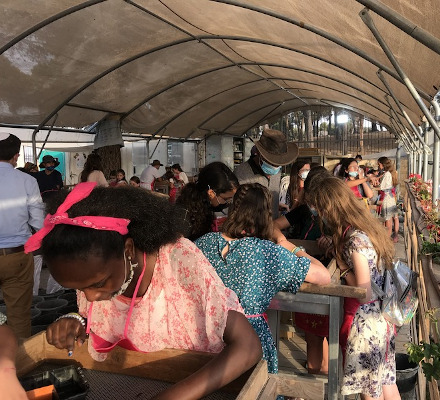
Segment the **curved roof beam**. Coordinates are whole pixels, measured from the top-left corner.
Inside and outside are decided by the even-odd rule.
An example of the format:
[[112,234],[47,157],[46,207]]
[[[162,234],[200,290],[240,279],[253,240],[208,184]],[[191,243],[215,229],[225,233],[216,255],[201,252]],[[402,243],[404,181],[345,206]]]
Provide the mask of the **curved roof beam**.
[[50,17],[42,21],[23,32],[7,43],[7,44],[0,48],[0,55],[19,42],[28,36],[32,34],[42,28],[64,17],[86,8],[102,2],[107,1],[108,0],[89,0],[83,3],[72,7]]
[[[259,108],[245,114],[245,115],[241,116],[235,120],[220,132],[223,133],[232,126],[236,123],[249,116],[256,112],[273,105],[277,105],[277,108],[285,103],[293,101],[298,99],[289,99],[284,101],[267,104]],[[341,104],[347,106],[347,110],[350,110],[350,108],[357,110],[359,110],[358,114],[372,116],[374,120],[381,120],[377,116],[359,108],[349,105],[347,105],[341,102],[335,102]],[[320,99],[319,101],[332,107],[343,108],[343,107],[337,105],[329,104],[327,103],[335,100]],[[301,106],[302,107],[297,107],[303,109],[308,107]],[[263,120],[267,117],[270,113],[264,117]],[[251,125],[251,127],[255,126],[256,122],[255,124]],[[297,108],[292,109],[294,112]],[[306,98],[307,99],[315,99],[313,98]],[[248,128],[243,134],[247,132]],[[384,114],[388,115],[385,111]]]
[[[300,21],[296,19],[286,17],[280,14],[258,7],[232,0],[212,0],[212,1],[237,7],[249,10],[281,20],[307,30],[315,34],[335,43],[344,48],[366,60],[380,69],[381,69],[403,84],[405,84],[397,73],[374,59],[365,52],[349,44],[344,42],[337,37],[321,29],[311,25],[306,24],[304,21]],[[419,88],[416,89],[424,99],[429,102],[432,97]]]
[[[38,126],[41,127],[45,125],[49,120],[75,97],[90,86],[105,76],[123,66],[142,57],[167,48],[181,44],[190,42],[194,40],[199,41],[205,39],[215,39],[209,36],[194,37],[196,38],[191,37],[182,39],[153,48],[137,54],[110,67],[104,71],[92,78],[70,95],[62,102],[48,115],[44,119]],[[129,113],[124,113],[122,119],[123,119],[130,113],[134,111],[134,107]],[[336,80],[325,75],[319,75],[329,79]],[[146,100],[136,106],[139,107],[148,100]],[[239,66],[244,64],[233,63],[233,65]],[[347,83],[341,81],[337,81],[343,84],[347,86]],[[374,84],[363,79],[365,81],[376,87]],[[302,71],[312,73],[311,71],[305,70],[300,70]],[[237,40],[243,40],[243,38],[237,38]],[[255,63],[250,65],[261,65],[256,63]],[[360,89],[353,87],[357,90],[362,92]],[[218,37],[218,39],[222,39],[222,37]],[[265,44],[263,40],[261,44]],[[345,70],[342,66],[340,68]],[[272,65],[276,67],[276,64]],[[37,130],[41,128],[36,128]],[[253,73],[248,71],[246,72]],[[379,88],[380,90],[384,90]]]
[[[223,108],[217,111],[213,114],[200,123],[195,129],[202,129],[203,125],[220,114],[228,109],[257,96],[277,90],[277,89],[272,90],[258,93],[230,104]],[[325,89],[333,90],[345,95],[356,98],[356,97],[348,93],[329,87],[305,81],[292,79],[282,79],[291,81],[304,83],[317,86],[327,88]],[[204,100],[196,104],[189,107],[185,110],[180,113],[169,120],[158,129],[153,136],[154,136],[168,125],[184,113],[190,110],[190,109],[204,101]],[[381,112],[385,112],[384,111],[372,104],[365,101],[362,101],[367,104]],[[383,105],[387,106],[386,102],[380,101]],[[304,109],[313,107],[313,105],[304,107]],[[191,137],[194,131],[185,138]],[[298,89],[301,90],[310,90],[308,89]],[[279,78],[270,78],[273,79],[281,79]],[[215,96],[210,96],[210,98],[214,97]]]
[[[290,100],[289,100],[267,104],[259,108],[245,114],[239,118],[235,120],[226,127],[219,133],[225,133],[225,131],[238,122],[247,117],[263,109],[271,106],[275,106],[276,107],[272,110],[261,119],[257,121],[253,124],[250,126],[254,126],[266,118],[273,112],[287,101],[293,101],[298,99],[292,99]],[[248,131],[248,129],[246,129],[242,134],[242,135]]]
[[[350,111],[356,110],[357,113],[361,115],[370,116],[371,119],[377,121],[381,124],[385,125],[385,122],[384,122],[374,114],[372,114],[360,108],[347,104],[330,99],[320,99],[321,102],[329,106],[337,108],[342,108],[347,110]],[[386,112],[381,110],[381,112],[388,116],[390,115]],[[332,102],[336,104],[331,104]]]
[[362,4],[394,25],[409,35],[416,40],[440,55],[440,39],[431,34],[427,31],[404,17],[396,11],[377,0],[356,0],[357,2]]
[[261,39],[245,37],[235,36],[217,36],[209,39],[217,39],[235,41],[241,41],[253,43],[262,44],[274,47],[305,55],[314,59],[324,62],[353,75],[358,78],[368,83],[377,89],[381,91],[386,92],[383,88],[375,84],[367,79],[363,76],[335,62],[326,59],[317,55],[301,50],[299,50],[293,47],[284,45]]
[[[229,91],[232,90],[254,83],[262,81],[266,81],[266,79],[262,78],[261,79],[257,79],[253,81],[246,82],[227,89],[221,90],[221,91],[207,97],[195,103],[183,110],[176,114],[168,120],[159,128],[156,131],[152,136],[156,136],[161,130],[165,128],[171,123],[182,115],[184,114],[193,108],[198,106],[200,105],[204,102],[209,100],[219,95]],[[274,89],[270,91],[276,91],[280,89],[278,89]]]
[[120,62],[114,65],[92,78],[71,94],[62,102],[47,116],[43,120],[38,126],[35,131],[37,131],[43,126],[63,107],[68,104],[70,100],[71,100],[97,81],[105,76],[121,67],[146,55],[162,50],[171,46],[193,41],[193,38],[186,38],[168,44],[159,46],[155,48],[139,53]]
[[[155,97],[176,86],[180,84],[196,78],[210,72],[213,72],[222,69],[236,66],[238,67],[251,65],[252,66],[267,66],[276,67],[309,73],[313,75],[320,76],[339,83],[345,86],[348,86],[375,99],[380,102],[382,102],[381,100],[377,99],[370,94],[352,85],[350,85],[343,81],[326,75],[305,69],[292,67],[287,65],[272,63],[241,62],[243,63],[237,63],[230,65],[215,68],[208,71],[204,71],[194,75],[185,78],[168,86],[161,89],[161,90],[149,95],[121,116],[121,121],[140,107],[146,103],[150,101]],[[266,80],[271,80],[278,79],[280,78],[263,78]]]

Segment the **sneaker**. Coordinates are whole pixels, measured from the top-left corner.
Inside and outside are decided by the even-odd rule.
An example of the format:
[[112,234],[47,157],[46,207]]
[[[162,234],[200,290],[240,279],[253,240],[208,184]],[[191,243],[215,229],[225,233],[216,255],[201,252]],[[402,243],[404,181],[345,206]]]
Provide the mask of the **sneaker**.
[[393,241],[394,243],[398,243],[399,239],[399,237],[397,233],[393,233],[392,236]]

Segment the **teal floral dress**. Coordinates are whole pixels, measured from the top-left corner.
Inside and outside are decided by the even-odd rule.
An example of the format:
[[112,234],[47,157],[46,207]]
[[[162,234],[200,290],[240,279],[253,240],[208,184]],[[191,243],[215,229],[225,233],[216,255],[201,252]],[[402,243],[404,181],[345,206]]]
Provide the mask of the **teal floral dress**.
[[[209,233],[194,241],[214,267],[217,273],[227,287],[236,293],[244,310],[251,324],[259,336],[263,351],[263,358],[267,360],[269,373],[278,373],[278,361],[276,347],[268,325],[265,319],[264,314],[275,294],[280,291],[295,293],[304,281],[310,266],[310,260],[304,257],[297,257],[284,248],[269,241],[253,237],[250,237],[228,241],[223,238],[221,233]],[[229,245],[229,249],[225,257],[222,256],[222,250]]]

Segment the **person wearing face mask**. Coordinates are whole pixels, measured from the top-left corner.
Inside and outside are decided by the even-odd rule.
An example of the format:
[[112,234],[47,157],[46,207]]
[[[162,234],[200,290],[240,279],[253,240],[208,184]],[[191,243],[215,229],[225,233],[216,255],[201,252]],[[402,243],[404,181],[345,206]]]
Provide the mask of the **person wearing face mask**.
[[295,208],[302,203],[303,191],[304,187],[304,183],[309,173],[311,168],[310,163],[311,165],[311,160],[298,160],[293,163],[291,167],[289,188],[288,186],[286,197],[286,203],[289,207],[289,211]]
[[293,163],[296,159],[298,155],[298,148],[296,144],[292,142],[288,142],[286,136],[280,131],[269,129],[265,129],[262,134],[259,141],[255,142],[256,150],[256,154],[250,157],[249,160],[235,167],[234,172],[241,184],[250,183],[258,183],[267,188],[271,192],[273,204],[272,205],[272,214],[275,219],[279,214],[279,196],[281,176],[281,166],[287,165]]
[[258,362],[262,354],[259,340],[245,316],[235,293],[224,285],[209,262],[195,245],[181,236],[183,219],[178,209],[153,193],[126,185],[117,189],[97,187],[95,182],[79,183],[67,196],[64,192],[50,204],[43,228],[29,239],[25,246],[26,253],[41,248],[50,272],[61,285],[77,290],[79,312],[64,315],[48,327],[46,337],[49,344],[68,351],[71,356],[76,346],[83,345],[89,333],[88,350],[94,360],[102,361],[115,346],[138,352],[152,352],[168,348],[207,352],[219,354],[201,369],[158,395],[153,399],[199,399],[232,381]]
[[357,162],[354,158],[347,158],[342,160],[339,177],[345,180],[348,186],[357,198],[361,199],[365,198],[370,200],[374,194],[368,182],[372,182],[374,185],[374,177],[370,175],[364,176],[364,170],[360,168]]
[[63,182],[61,173],[55,169],[60,163],[57,158],[50,155],[45,155],[40,163],[39,167],[44,169],[35,174],[40,190],[43,202],[47,202],[51,197],[63,187]]
[[176,205],[180,207],[182,215],[185,215],[185,220],[187,227],[186,237],[193,241],[205,234],[212,231],[217,232],[219,231],[228,214],[228,209],[232,201],[232,199],[239,185],[237,178],[228,166],[220,162],[213,162],[201,169],[196,183],[189,183],[184,186],[176,200]]

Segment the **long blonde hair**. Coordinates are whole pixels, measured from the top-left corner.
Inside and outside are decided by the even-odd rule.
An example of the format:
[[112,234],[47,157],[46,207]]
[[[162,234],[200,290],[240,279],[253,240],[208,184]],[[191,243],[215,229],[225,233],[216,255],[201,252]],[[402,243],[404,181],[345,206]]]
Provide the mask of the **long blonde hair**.
[[378,162],[382,164],[384,168],[384,170],[390,172],[392,176],[392,185],[395,186],[398,184],[398,178],[396,169],[393,161],[390,159],[386,157],[379,157]]
[[357,199],[345,182],[338,178],[333,176],[328,176],[322,179],[318,176],[313,178],[305,193],[305,200],[308,205],[315,207],[321,220],[325,220],[326,227],[331,231],[337,259],[342,261],[342,250],[344,243],[349,239],[343,235],[348,227],[359,230],[365,233],[369,238],[378,256],[378,264],[381,259],[384,264],[385,268],[391,268],[394,255],[394,246],[386,230],[376,217],[366,209],[364,202]]

